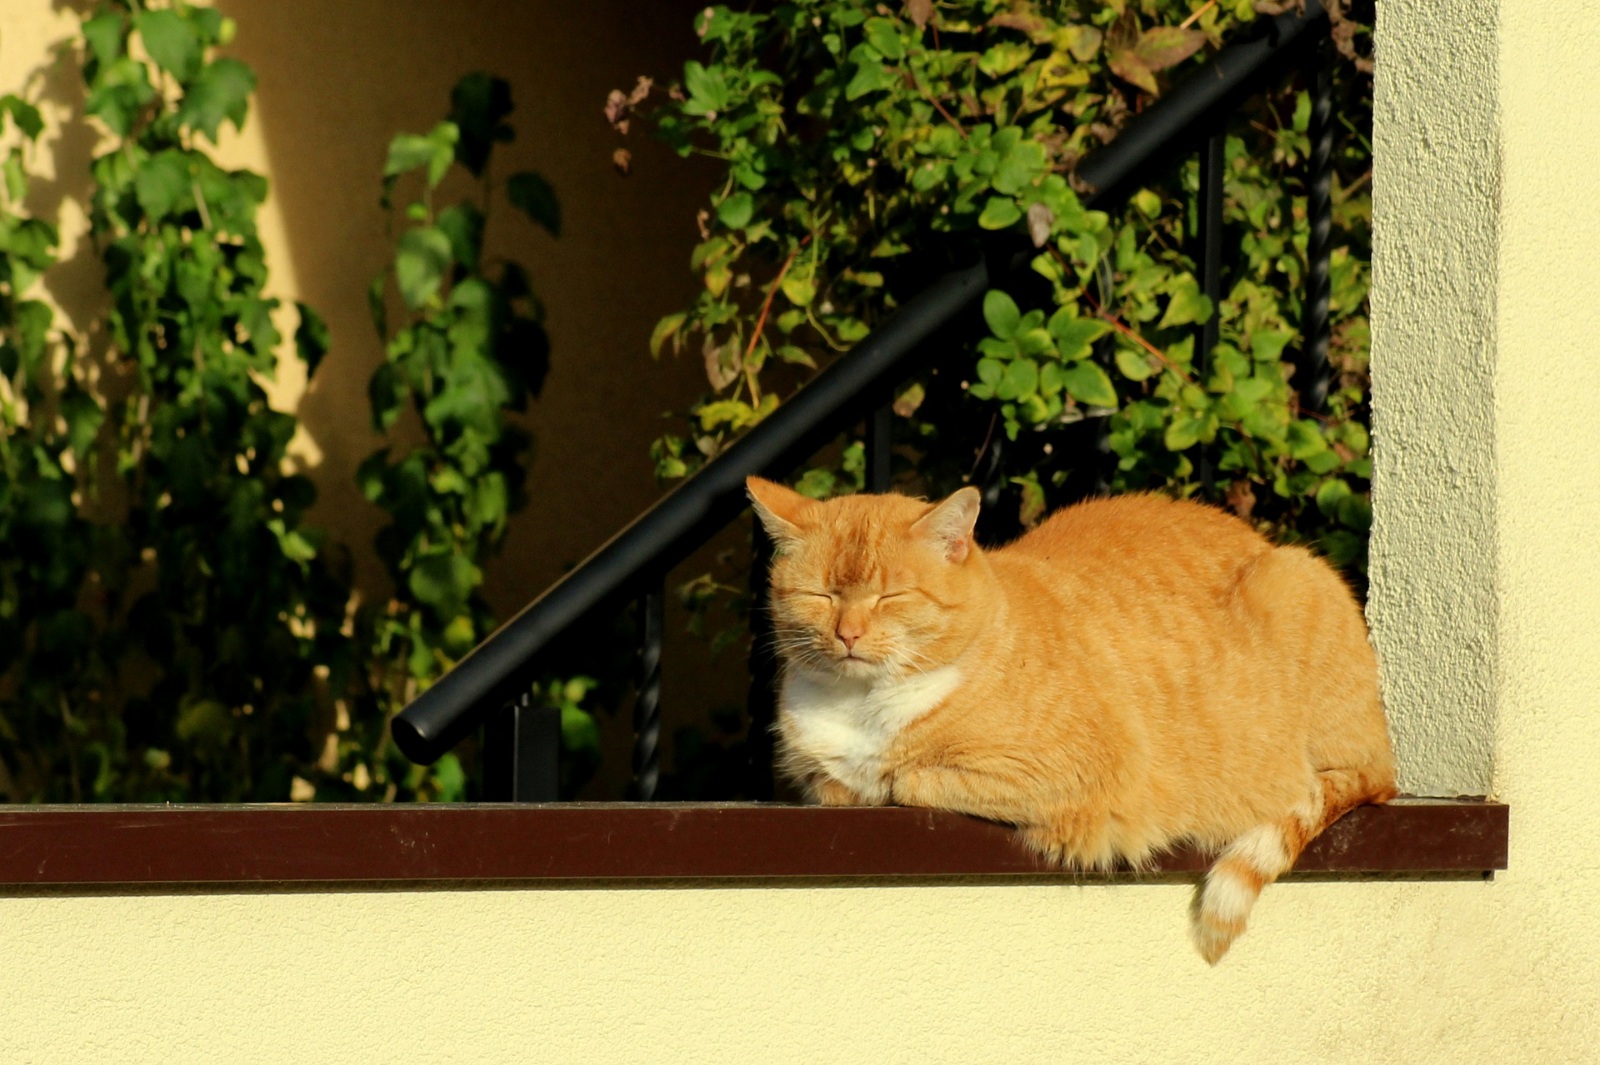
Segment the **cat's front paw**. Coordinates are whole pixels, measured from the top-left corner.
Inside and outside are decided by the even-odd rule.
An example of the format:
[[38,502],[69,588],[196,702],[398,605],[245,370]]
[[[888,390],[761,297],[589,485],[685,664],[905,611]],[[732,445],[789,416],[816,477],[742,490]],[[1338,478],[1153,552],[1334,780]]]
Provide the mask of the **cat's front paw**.
[[921,806],[930,805],[923,799],[926,789],[922,780],[922,775],[918,769],[909,767],[896,771],[888,782],[888,794],[885,801],[890,805],[907,806]]
[[814,779],[808,787],[813,803],[824,806],[851,806],[868,805],[865,799],[857,792],[833,778],[822,777]]

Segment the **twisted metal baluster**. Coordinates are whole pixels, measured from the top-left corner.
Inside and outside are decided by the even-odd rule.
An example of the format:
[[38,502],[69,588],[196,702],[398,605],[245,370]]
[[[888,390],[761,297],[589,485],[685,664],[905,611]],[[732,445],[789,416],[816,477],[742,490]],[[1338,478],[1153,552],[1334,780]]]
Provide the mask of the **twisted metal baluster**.
[[1329,267],[1332,233],[1332,202],[1331,198],[1333,129],[1332,112],[1332,65],[1326,44],[1313,53],[1315,65],[1309,130],[1310,148],[1307,182],[1307,210],[1309,226],[1307,249],[1307,293],[1303,324],[1304,347],[1296,374],[1302,406],[1310,411],[1324,410],[1331,385],[1329,355],[1331,285]]
[[642,801],[654,800],[659,779],[661,655],[665,596],[662,580],[656,579],[638,599],[638,675],[634,711],[633,798]]

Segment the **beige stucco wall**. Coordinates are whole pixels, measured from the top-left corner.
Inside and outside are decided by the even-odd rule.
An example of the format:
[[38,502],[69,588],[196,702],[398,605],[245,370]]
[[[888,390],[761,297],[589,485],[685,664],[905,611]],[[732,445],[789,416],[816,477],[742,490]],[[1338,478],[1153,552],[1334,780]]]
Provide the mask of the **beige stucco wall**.
[[1501,191],[1496,2],[1474,3],[1474,17],[1443,18],[1422,4],[1384,3],[1374,117],[1373,373],[1374,517],[1369,607],[1405,790],[1423,795],[1484,794],[1489,791],[1499,662],[1496,646],[1499,603],[1493,552],[1498,506],[1495,463],[1499,216]]
[[1381,8],[1378,285],[1375,366],[1380,378],[1380,570],[1374,611],[1391,698],[1420,724],[1399,729],[1410,779],[1486,786],[1513,807],[1510,868],[1490,882],[1287,883],[1267,890],[1247,935],[1217,970],[1206,969],[1184,942],[1185,886],[915,886],[121,895],[16,895],[0,898],[0,1062],[110,1061],[953,1062],[962,1061],[1591,1063],[1600,1059],[1600,795],[1593,783],[1600,750],[1600,489],[1596,288],[1600,285],[1599,108],[1600,26],[1537,0],[1446,6],[1426,0],[1385,0]]

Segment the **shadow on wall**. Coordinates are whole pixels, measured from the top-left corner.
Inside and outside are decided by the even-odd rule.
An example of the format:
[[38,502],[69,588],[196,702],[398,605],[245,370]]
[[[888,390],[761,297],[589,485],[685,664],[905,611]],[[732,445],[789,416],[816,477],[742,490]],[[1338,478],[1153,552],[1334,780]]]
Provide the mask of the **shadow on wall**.
[[[443,4],[428,0],[219,0],[218,6],[240,25],[232,51],[259,73],[255,113],[283,235],[273,266],[283,296],[303,299],[325,315],[335,346],[297,408],[316,459],[320,501],[311,518],[344,544],[369,545],[381,517],[354,488],[354,470],[378,444],[367,423],[366,383],[382,352],[367,311],[366,288],[391,254],[386,218],[377,201],[388,140],[399,131],[425,131],[447,114],[451,86],[465,73],[482,70],[508,78],[513,88],[517,141],[497,149],[496,168],[502,175],[530,167],[548,176],[563,204],[563,237],[556,241],[511,211],[491,218],[489,251],[527,264],[537,292],[547,307],[553,366],[544,393],[525,418],[537,441],[526,510],[515,519],[504,555],[490,565],[486,595],[501,617],[518,608],[658,495],[646,450],[666,410],[683,407],[704,385],[693,362],[651,362],[645,343],[657,318],[693,300],[695,285],[686,263],[696,235],[693,218],[713,179],[707,169],[686,165],[663,147],[634,139],[637,164],[629,179],[616,174],[609,159],[618,142],[601,115],[606,93],[642,73],[671,74],[696,50],[691,15],[702,5],[677,2],[642,5],[613,0],[581,4],[488,0]],[[361,587],[379,592],[383,577],[369,556],[357,566]]]

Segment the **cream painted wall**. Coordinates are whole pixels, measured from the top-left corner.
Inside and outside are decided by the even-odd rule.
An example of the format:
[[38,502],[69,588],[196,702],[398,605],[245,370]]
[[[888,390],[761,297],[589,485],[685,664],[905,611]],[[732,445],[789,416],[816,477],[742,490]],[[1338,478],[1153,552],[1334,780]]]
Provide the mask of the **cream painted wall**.
[[[1268,888],[1246,937],[1217,969],[1206,969],[1183,940],[1187,889],[1180,885],[763,887],[137,895],[15,894],[0,901],[0,1062],[257,1062],[420,1060],[491,1062],[1315,1062],[1588,1065],[1600,1059],[1600,793],[1593,783],[1600,747],[1600,483],[1590,469],[1600,446],[1597,288],[1600,284],[1600,70],[1583,60],[1600,48],[1600,25],[1536,0],[1444,6],[1425,0],[1384,0],[1378,149],[1393,152],[1412,128],[1433,147],[1381,162],[1378,281],[1408,294],[1378,301],[1375,363],[1396,406],[1381,446],[1385,579],[1373,585],[1388,684],[1456,744],[1445,723],[1465,705],[1463,760],[1439,762],[1437,780],[1483,780],[1513,808],[1510,868],[1490,882],[1295,882]],[[1419,498],[1460,447],[1461,486]],[[1450,369],[1452,345],[1469,371],[1467,387],[1438,372],[1407,385],[1404,373]],[[1445,101],[1475,112],[1444,122]],[[1413,761],[1413,780],[1436,771]]]

